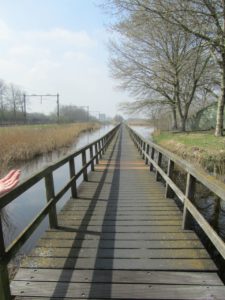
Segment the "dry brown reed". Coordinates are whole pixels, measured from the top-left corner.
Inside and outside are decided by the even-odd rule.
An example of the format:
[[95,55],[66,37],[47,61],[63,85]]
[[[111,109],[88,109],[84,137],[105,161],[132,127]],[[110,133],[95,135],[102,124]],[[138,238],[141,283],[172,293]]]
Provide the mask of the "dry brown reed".
[[17,162],[26,161],[30,160],[35,157],[42,154],[53,151],[60,148],[69,146],[73,143],[80,133],[85,131],[92,130],[99,128],[99,124],[89,123],[77,123],[73,124],[47,125],[24,126],[10,127],[0,128],[0,173],[1,175],[10,168]]

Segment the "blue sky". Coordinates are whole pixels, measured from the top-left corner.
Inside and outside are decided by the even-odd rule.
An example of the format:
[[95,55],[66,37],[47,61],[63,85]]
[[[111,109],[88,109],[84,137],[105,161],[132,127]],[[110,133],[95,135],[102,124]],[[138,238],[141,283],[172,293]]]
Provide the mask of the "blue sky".
[[[84,0],[0,0],[0,78],[8,82],[12,82],[20,86],[28,93],[60,93],[60,104],[89,105],[91,110],[98,110],[112,116],[116,113],[117,104],[124,100],[128,100],[127,96],[115,89],[116,82],[110,78],[107,63],[108,53],[106,47],[108,35],[104,25],[108,19],[96,5],[100,1]],[[29,110],[34,111],[48,112],[54,110],[54,105],[46,99],[42,105],[35,99],[30,99]]]

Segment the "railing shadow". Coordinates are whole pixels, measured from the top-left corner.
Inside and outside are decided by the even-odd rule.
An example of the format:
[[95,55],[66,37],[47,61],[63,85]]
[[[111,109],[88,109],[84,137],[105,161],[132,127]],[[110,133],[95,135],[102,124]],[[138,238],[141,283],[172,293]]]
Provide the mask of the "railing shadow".
[[[50,299],[54,300],[58,296],[58,292],[60,289],[60,297],[64,298],[66,296],[74,270],[76,267],[77,261],[79,257],[79,254],[82,248],[82,245],[85,239],[85,235],[88,234],[88,230],[87,230],[97,203],[99,201],[99,197],[104,186],[108,172],[108,168],[113,158],[114,153],[117,145],[118,145],[116,141],[109,157],[108,162],[105,168],[102,172],[102,176],[97,187],[92,199],[88,207],[80,225],[79,225],[77,234],[74,240],[69,253],[65,262],[64,266],[57,283],[53,293]],[[64,282],[64,286],[62,290],[61,288],[60,282],[62,282],[66,272],[67,281]],[[70,265],[70,269],[68,269],[68,265]],[[118,140],[118,134],[116,138]]]

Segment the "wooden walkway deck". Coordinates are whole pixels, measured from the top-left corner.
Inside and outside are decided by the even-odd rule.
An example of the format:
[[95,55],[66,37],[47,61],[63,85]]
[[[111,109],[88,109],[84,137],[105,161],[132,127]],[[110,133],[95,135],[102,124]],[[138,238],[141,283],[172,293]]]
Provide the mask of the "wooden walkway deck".
[[83,183],[79,189],[78,199],[71,199],[58,216],[60,227],[56,230],[48,230],[41,239],[30,255],[24,260],[20,269],[11,285],[12,293],[18,299],[30,300],[59,299],[185,299],[225,299],[225,288],[218,276],[216,267],[194,232],[181,230],[182,217],[180,212],[173,200],[164,198],[165,191],[162,185],[155,181],[154,174],[150,174],[149,167],[145,165],[124,127],[111,144],[100,162],[88,176],[89,181]]

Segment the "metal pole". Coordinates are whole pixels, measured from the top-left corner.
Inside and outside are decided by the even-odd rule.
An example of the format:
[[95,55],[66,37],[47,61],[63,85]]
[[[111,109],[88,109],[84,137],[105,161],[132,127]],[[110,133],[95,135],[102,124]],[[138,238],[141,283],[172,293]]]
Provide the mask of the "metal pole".
[[59,95],[57,92],[57,120],[59,124]]
[[27,123],[27,119],[26,108],[26,95],[24,92],[23,96],[23,100],[24,110],[24,123]]

